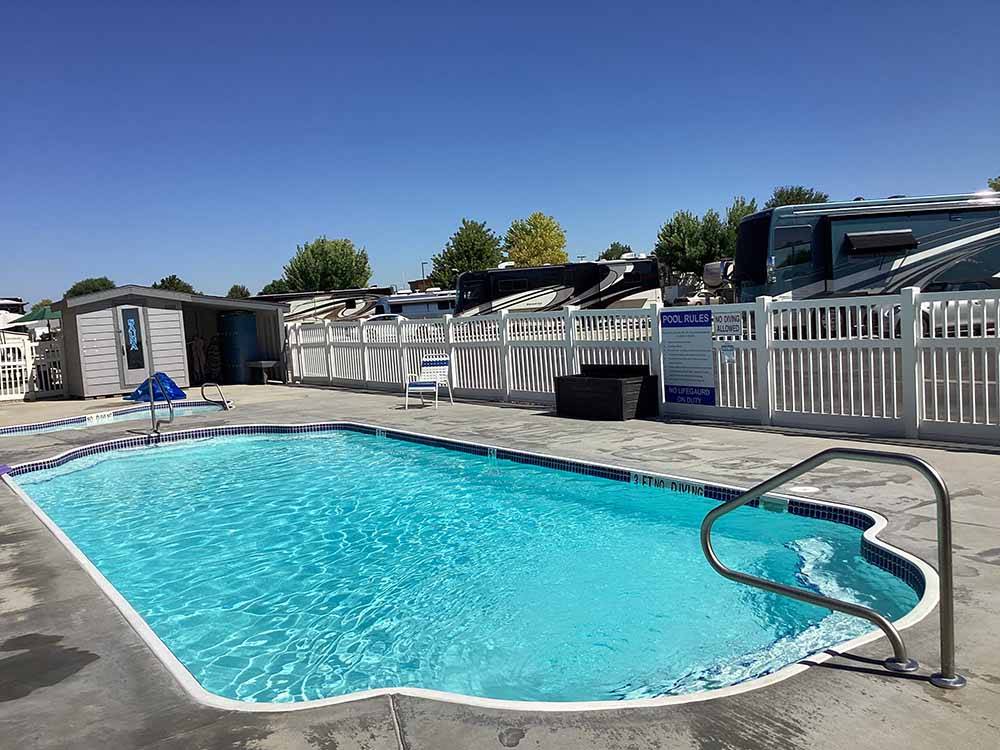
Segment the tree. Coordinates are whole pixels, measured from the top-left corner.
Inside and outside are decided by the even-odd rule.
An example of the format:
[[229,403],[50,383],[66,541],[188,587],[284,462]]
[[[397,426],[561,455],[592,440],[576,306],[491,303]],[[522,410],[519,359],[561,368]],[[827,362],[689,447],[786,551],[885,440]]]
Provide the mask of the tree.
[[988,179],[988,185],[991,190],[995,191],[1000,192],[1000,176]]
[[432,257],[432,270],[430,278],[434,285],[444,288],[454,288],[458,274],[466,271],[483,270],[496,267],[503,259],[501,238],[486,226],[485,222],[478,222],[463,218],[460,226],[449,239],[442,251]]
[[233,284],[228,291],[226,295],[228,298],[239,299],[245,299],[251,296],[250,290],[245,285],[239,284]]
[[112,289],[116,286],[114,282],[107,277],[89,277],[76,282],[65,292],[64,297],[74,297]]
[[738,234],[738,227],[743,218],[757,211],[757,204],[755,199],[747,200],[743,195],[734,197],[730,205],[726,210],[724,233],[720,256],[717,260],[725,257],[734,258]]
[[598,260],[616,260],[620,258],[624,255],[632,252],[632,246],[614,241],[598,256]]
[[808,204],[815,203],[826,203],[829,199],[829,195],[816,189],[793,185],[775,187],[771,196],[765,204],[765,208],[773,208],[786,205]]
[[701,256],[702,230],[701,219],[690,211],[676,211],[670,220],[662,225],[657,235],[654,253],[665,269],[667,281],[672,280],[676,274],[695,270],[690,259]]
[[270,281],[260,290],[259,294],[283,294],[291,292],[292,290],[285,279],[281,278]]
[[32,312],[36,310],[51,306],[54,301],[48,298],[43,298],[33,304],[31,308]]
[[539,212],[535,212],[525,219],[514,220],[506,233],[504,247],[508,260],[521,267],[568,263],[568,256],[565,250],[566,240],[564,231],[554,218]]
[[666,270],[666,278],[672,282],[677,274],[690,273],[701,275],[706,264],[734,256],[740,223],[743,218],[757,211],[756,200],[737,195],[727,207],[724,220],[716,210],[710,209],[701,218],[689,211],[677,211],[670,220],[660,228],[654,249],[654,253]]
[[157,282],[152,284],[152,288],[157,289],[183,293],[196,294],[198,293],[193,286],[176,275],[172,274],[162,278]]
[[288,284],[291,291],[324,291],[337,289],[366,287],[372,274],[367,253],[364,248],[358,249],[350,239],[331,239],[321,236],[313,241],[297,247],[297,252],[284,268],[284,279]]

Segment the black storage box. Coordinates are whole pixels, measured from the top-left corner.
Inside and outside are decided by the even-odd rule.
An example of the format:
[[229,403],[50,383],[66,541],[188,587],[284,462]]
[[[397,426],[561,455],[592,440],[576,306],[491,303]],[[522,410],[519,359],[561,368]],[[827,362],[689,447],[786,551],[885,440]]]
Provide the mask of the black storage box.
[[658,376],[650,375],[648,365],[582,365],[580,375],[555,377],[556,407],[557,415],[561,416],[597,420],[620,420],[658,416],[657,390],[659,386]]

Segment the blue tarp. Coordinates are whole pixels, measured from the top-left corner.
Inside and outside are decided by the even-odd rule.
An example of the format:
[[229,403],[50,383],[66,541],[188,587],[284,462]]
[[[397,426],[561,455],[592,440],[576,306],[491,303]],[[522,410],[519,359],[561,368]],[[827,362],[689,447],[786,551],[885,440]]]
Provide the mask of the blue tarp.
[[[169,376],[161,372],[156,372],[154,380],[154,401],[162,401],[166,400],[161,389],[161,385],[166,388],[166,392],[173,401],[185,399],[186,395]],[[146,380],[132,393],[124,397],[127,400],[145,402],[149,402],[149,381]]]

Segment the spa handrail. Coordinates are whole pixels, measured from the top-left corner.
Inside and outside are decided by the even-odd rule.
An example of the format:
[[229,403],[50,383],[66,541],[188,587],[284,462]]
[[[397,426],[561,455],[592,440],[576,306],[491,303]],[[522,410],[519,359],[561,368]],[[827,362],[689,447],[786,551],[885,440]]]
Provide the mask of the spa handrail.
[[[206,382],[201,385],[201,395],[203,400],[215,404],[220,404],[224,410],[229,410],[232,408],[232,404],[225,397],[220,385],[214,382]],[[221,401],[218,402],[208,398],[205,392],[206,387],[215,387],[218,391]]]
[[933,488],[937,502],[937,525],[941,657],[941,670],[930,677],[930,683],[941,688],[962,688],[966,683],[965,678],[956,673],[954,662],[955,649],[951,511],[950,496],[943,480],[936,470],[925,461],[913,456],[882,451],[846,448],[833,448],[821,452],[762,482],[741,495],[714,508],[705,517],[701,526],[701,546],[710,565],[724,577],[771,592],[868,620],[883,631],[892,645],[894,655],[884,661],[885,668],[899,672],[915,671],[917,662],[908,658],[904,642],[895,627],[882,615],[865,606],[828,597],[810,591],[789,586],[728,568],[717,557],[711,542],[712,525],[722,516],[776,488],[786,482],[833,460],[860,461],[907,466],[921,474]]
[[[150,405],[150,413],[153,432],[158,433],[161,424],[172,424],[174,420],[174,405],[167,391],[159,377],[159,373],[150,373],[148,378]],[[160,389],[168,407],[168,419],[164,420],[157,419],[156,414],[154,381],[160,385]]]

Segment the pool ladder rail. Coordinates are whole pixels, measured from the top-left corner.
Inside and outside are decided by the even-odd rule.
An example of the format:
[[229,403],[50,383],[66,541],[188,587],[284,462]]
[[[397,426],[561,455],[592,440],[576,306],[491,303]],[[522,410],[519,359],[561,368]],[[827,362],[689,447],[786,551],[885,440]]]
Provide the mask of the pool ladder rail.
[[[220,385],[214,382],[206,382],[201,385],[201,396],[204,401],[222,406],[223,410],[231,410],[234,406],[233,402],[226,399]],[[218,401],[211,399],[206,395],[205,390],[208,387],[214,387],[218,392],[220,400]]]
[[918,668],[918,662],[908,657],[904,641],[892,623],[879,613],[865,606],[824,596],[814,592],[786,585],[731,569],[719,560],[712,545],[711,534],[713,525],[719,518],[775,489],[786,482],[831,461],[839,460],[878,463],[906,466],[920,473],[933,488],[937,503],[937,533],[941,655],[941,669],[928,678],[931,684],[943,689],[957,689],[965,686],[967,680],[955,671],[954,658],[955,653],[951,510],[950,495],[942,478],[930,464],[914,456],[880,451],[846,448],[833,448],[821,452],[762,482],[741,495],[718,506],[707,514],[701,525],[701,545],[708,562],[721,576],[750,586],[867,620],[883,631],[892,646],[893,656],[884,660],[883,665],[892,672],[912,672]]
[[[159,434],[161,424],[173,424],[175,417],[174,404],[157,373],[152,373],[147,378],[150,396],[150,404],[151,434]],[[221,406],[225,410],[231,410],[234,406],[233,402],[226,399],[220,385],[213,382],[202,384],[201,389],[202,400]],[[166,420],[157,419],[154,386],[154,381],[160,385],[160,389],[168,407],[168,416]],[[208,397],[205,392],[205,387],[213,387],[217,389],[221,400],[217,401]]]
[[[150,373],[148,378],[150,402],[150,410],[152,429],[153,432],[158,434],[161,424],[172,424],[175,417],[174,406],[167,390],[160,379],[158,373]],[[168,407],[168,418],[165,420],[161,420],[156,417],[155,395],[154,382],[160,384],[160,389]]]

